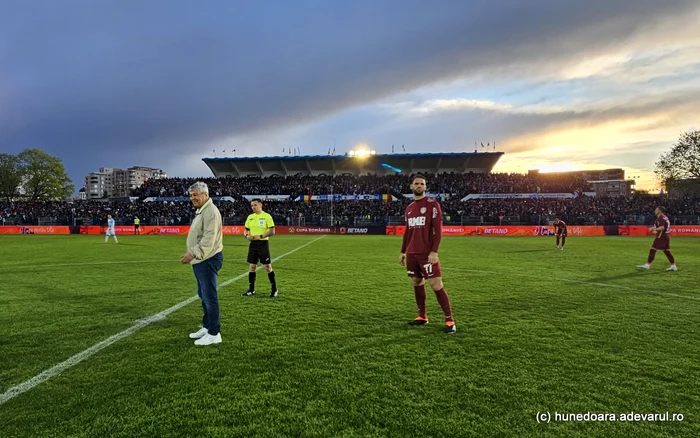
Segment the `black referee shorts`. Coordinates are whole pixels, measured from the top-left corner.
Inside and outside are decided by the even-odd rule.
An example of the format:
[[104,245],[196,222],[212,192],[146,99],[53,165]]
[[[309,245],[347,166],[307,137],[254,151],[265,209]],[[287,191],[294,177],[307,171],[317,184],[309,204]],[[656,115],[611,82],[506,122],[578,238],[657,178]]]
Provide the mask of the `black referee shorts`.
[[258,262],[264,265],[267,264],[271,264],[271,259],[269,247],[269,241],[265,240],[259,240],[250,242],[249,250],[247,258],[247,262],[250,264],[258,264]]

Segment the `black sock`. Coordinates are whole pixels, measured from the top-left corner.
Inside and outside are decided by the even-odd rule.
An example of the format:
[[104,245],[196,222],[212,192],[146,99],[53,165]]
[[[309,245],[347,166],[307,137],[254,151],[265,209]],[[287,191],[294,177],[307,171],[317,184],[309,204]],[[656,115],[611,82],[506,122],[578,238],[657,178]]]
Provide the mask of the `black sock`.
[[249,280],[249,291],[253,291],[255,290],[256,272],[249,272],[248,276]]
[[274,271],[268,273],[268,277],[271,284],[271,287],[273,291],[277,290],[276,282],[275,273]]

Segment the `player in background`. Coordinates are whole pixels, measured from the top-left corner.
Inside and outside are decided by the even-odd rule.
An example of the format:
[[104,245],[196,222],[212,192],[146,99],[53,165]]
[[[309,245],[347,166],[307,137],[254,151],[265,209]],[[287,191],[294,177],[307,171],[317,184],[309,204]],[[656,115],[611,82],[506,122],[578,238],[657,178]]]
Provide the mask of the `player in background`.
[[136,215],[134,218],[134,234],[141,234],[140,229],[140,220]]
[[263,211],[262,199],[256,199],[251,200],[251,208],[253,213],[248,216],[245,223],[245,237],[250,242],[247,260],[249,264],[249,286],[247,291],[242,294],[242,296],[251,296],[255,295],[255,289],[256,273],[258,261],[262,264],[268,275],[271,287],[270,298],[275,298],[278,294],[275,272],[273,271],[269,246],[269,237],[275,234],[275,225],[272,216]]
[[115,221],[110,214],[109,216],[108,214],[107,227],[104,244],[108,243],[109,237],[111,236],[114,238],[115,244],[118,244],[118,240],[115,231]]
[[[558,218],[556,218],[554,222],[555,231],[556,237],[556,250],[564,250],[565,241],[567,236],[568,236],[566,223]],[[560,239],[561,241],[561,247],[560,244]]]
[[407,274],[412,278],[416,303],[418,308],[418,317],[407,324],[412,325],[423,325],[427,324],[425,279],[430,284],[444,313],[446,322],[445,333],[452,334],[456,332],[456,328],[452,313],[449,297],[443,285],[441,274],[441,267],[438,256],[438,249],[442,234],[442,213],[440,205],[435,199],[426,197],[427,186],[425,177],[417,174],[413,179],[411,187],[415,200],[407,207],[405,212],[406,228],[403,239],[399,263],[407,268]]
[[677,271],[677,268],[674,257],[671,252],[670,247],[670,222],[666,214],[666,209],[663,207],[656,207],[655,212],[656,218],[654,226],[650,227],[650,231],[656,233],[656,235],[649,253],[647,262],[643,265],[636,266],[639,268],[648,270],[655,258],[656,252],[658,250],[662,250],[671,264],[667,271]]

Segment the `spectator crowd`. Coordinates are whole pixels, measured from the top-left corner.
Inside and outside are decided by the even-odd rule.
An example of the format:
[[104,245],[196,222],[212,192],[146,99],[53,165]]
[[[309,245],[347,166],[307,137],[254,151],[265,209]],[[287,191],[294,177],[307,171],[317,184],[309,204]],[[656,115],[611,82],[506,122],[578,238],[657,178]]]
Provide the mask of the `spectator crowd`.
[[[411,199],[402,195],[410,193],[410,176],[398,174],[387,176],[311,176],[219,178],[173,178],[149,180],[132,194],[135,200],[77,200],[65,202],[27,202],[19,200],[0,202],[0,224],[104,224],[109,213],[121,224],[132,224],[135,217],[139,217],[142,224],[189,224],[195,210],[186,198],[188,187],[196,181],[207,182],[212,197],[230,196],[234,202],[216,200],[226,224],[241,224],[250,211],[249,202],[243,195],[290,195],[290,199],[265,201],[265,209],[281,224],[298,224],[300,216],[309,225],[323,217],[333,217],[336,223],[350,223],[355,217],[378,224],[387,223],[390,217],[400,218]],[[541,224],[557,215],[569,223],[623,224],[630,216],[642,217],[641,221],[647,223],[653,219],[653,210],[658,205],[666,205],[672,217],[700,215],[700,198],[667,199],[658,196],[596,197],[582,195],[592,189],[587,182],[575,176],[504,174],[467,174],[444,173],[435,175],[427,175],[429,191],[439,195],[446,223],[462,223],[466,217],[471,222],[498,223],[504,220],[529,224]],[[296,200],[300,195],[331,194],[392,194],[399,201],[387,202],[382,200],[316,201],[305,202]],[[474,199],[462,202],[462,197],[473,193],[533,193],[531,199]],[[564,199],[543,198],[536,195],[545,193],[576,193],[576,198]],[[177,197],[184,200],[151,200],[157,198]]]

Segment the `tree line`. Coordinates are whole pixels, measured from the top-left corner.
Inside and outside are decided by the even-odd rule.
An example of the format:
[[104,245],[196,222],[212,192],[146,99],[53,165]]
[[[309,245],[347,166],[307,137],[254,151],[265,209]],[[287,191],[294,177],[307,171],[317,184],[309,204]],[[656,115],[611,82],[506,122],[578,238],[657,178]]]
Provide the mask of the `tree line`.
[[[74,193],[75,188],[67,174],[61,160],[39,149],[29,148],[16,155],[5,153],[0,153],[0,198],[9,201],[20,198],[33,201],[65,200]],[[20,185],[25,193],[21,195],[19,190]]]
[[660,180],[667,191],[672,191],[681,195],[689,195],[700,194],[700,130],[695,130],[681,134],[677,143],[673,145],[671,149],[661,155],[655,166],[655,173]]

